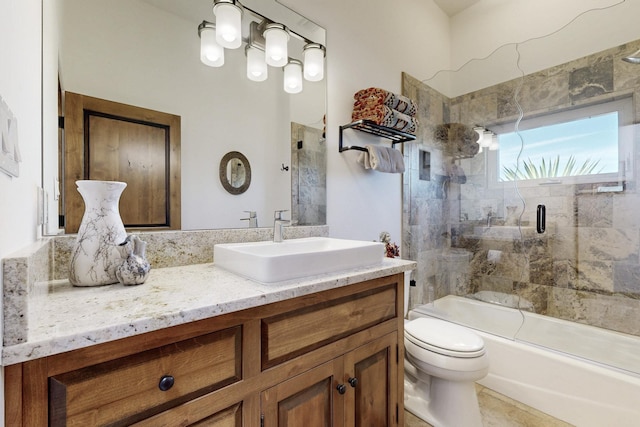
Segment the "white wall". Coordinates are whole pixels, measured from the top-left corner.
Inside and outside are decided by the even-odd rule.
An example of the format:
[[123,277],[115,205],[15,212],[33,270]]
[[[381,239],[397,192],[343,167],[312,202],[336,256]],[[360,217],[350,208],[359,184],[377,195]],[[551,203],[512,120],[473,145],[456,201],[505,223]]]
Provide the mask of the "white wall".
[[[332,236],[377,241],[380,231],[389,231],[394,241],[400,243],[401,235],[402,201],[401,176],[374,172],[366,172],[356,163],[357,151],[338,153],[338,139],[339,125],[350,123],[354,93],[361,89],[373,86],[400,93],[401,89],[401,72],[406,71],[413,75],[423,75],[448,66],[449,44],[449,19],[432,1],[418,0],[399,0],[392,2],[377,0],[328,0],[320,2],[316,0],[283,0],[282,3],[327,29],[327,72],[328,94],[327,137],[328,161],[327,186],[328,201],[327,220]],[[348,145],[368,144],[378,139],[367,135],[359,135],[352,131],[345,131]]]
[[[0,43],[0,95],[12,111],[18,122],[18,138],[23,161],[20,165],[20,177],[14,178],[0,172],[0,258],[3,258],[35,241],[38,236],[36,213],[37,199],[37,190],[40,184],[40,55],[40,0],[0,0],[0,35],[3,39]],[[0,396],[4,401],[4,377],[0,381]],[[4,407],[0,407],[0,424],[4,423]],[[0,283],[2,280],[2,271],[0,271]]]
[[[456,96],[519,77],[521,71],[514,65],[517,58],[516,43],[520,54],[520,68],[527,74],[567,62],[640,38],[640,27],[637,20],[640,15],[640,2],[632,0],[515,0],[481,0],[468,9],[453,17],[451,21],[451,70],[464,69],[449,83],[453,86],[447,94],[451,96]],[[483,58],[491,55],[491,59],[483,64],[469,60]],[[428,74],[422,74],[420,78],[430,78]]]

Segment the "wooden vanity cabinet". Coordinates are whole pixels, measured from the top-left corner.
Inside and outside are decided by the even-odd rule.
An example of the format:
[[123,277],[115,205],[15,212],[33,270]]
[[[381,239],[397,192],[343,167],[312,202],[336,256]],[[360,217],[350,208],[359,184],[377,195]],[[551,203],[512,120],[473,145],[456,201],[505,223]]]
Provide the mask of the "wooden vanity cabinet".
[[312,294],[246,310],[5,367],[6,426],[91,426],[95,425],[255,427],[288,426],[403,426],[403,369],[402,318],[403,274],[399,274]]
[[342,356],[264,391],[261,395],[264,426],[312,427],[335,426],[398,426],[399,411],[397,382],[398,378],[398,368],[397,333],[393,332]]

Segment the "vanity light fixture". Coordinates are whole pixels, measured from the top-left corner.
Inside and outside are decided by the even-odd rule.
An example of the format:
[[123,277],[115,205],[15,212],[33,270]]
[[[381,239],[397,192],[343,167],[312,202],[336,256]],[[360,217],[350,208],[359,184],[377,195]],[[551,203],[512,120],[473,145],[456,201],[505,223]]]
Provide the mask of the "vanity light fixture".
[[309,81],[321,81],[324,77],[324,67],[325,47],[318,43],[309,43],[304,46],[303,52],[304,64],[304,78]]
[[640,64],[640,48],[639,50],[633,53],[632,55],[622,58],[623,61],[633,64]]
[[[290,94],[301,93],[303,86],[303,78],[314,83],[324,79],[325,60],[326,48],[321,44],[308,39],[304,36],[289,29],[283,24],[274,22],[270,19],[246,7],[238,0],[213,0],[213,12],[216,19],[215,23],[204,21],[198,26],[198,33],[201,39],[201,62],[212,67],[221,67],[224,63],[224,48],[234,49],[246,42],[245,53],[247,61],[246,74],[248,79],[259,82],[268,79],[268,66],[284,67],[284,90]],[[290,51],[289,41],[293,35],[295,43],[291,44],[296,48],[304,46],[301,52],[296,52],[303,59],[289,57]],[[245,15],[249,16],[249,35],[243,38],[242,31],[242,20]]]
[[241,29],[242,9],[236,4],[236,0],[214,0],[213,5],[213,12],[216,18],[216,39],[219,45],[225,48],[235,49],[241,46],[242,42],[242,27]]
[[482,148],[482,144],[485,128],[478,126],[476,127],[474,127],[473,130],[477,133],[479,137],[477,141],[476,141]]
[[266,25],[263,35],[265,39],[265,58],[268,65],[276,67],[282,67],[288,64],[288,41],[290,37],[287,27],[282,24],[276,23],[270,23]]
[[302,83],[302,62],[298,60],[294,59],[289,59],[289,61],[284,68],[284,90],[288,93],[293,94],[302,92],[303,81]]
[[482,152],[485,147],[492,151],[498,150],[499,146],[496,134],[489,130],[481,126],[477,126],[472,129],[480,136],[476,142],[479,144],[480,148],[479,152]]
[[216,42],[216,28],[211,22],[203,21],[198,28],[198,33],[200,37],[200,60],[206,65],[213,67],[219,67],[224,65],[224,49]]
[[268,67],[265,61],[265,55],[263,51],[258,48],[251,45],[252,44],[247,44],[245,51],[247,58],[247,78],[253,81],[258,81],[258,82],[266,80],[268,76]]
[[484,133],[485,129],[483,127],[477,126],[472,129],[478,134],[478,139],[476,142],[479,146],[480,147],[478,152],[482,154],[483,149],[483,145],[482,145],[484,137]]

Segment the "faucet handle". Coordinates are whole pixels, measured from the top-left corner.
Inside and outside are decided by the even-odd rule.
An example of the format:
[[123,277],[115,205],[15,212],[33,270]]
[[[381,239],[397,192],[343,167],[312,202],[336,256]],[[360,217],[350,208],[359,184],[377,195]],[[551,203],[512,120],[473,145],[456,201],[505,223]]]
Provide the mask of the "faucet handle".
[[277,220],[282,220],[282,213],[284,212],[288,212],[288,210],[276,210],[274,213],[274,219]]
[[255,218],[256,216],[256,211],[242,211],[247,213],[249,214],[249,218]]

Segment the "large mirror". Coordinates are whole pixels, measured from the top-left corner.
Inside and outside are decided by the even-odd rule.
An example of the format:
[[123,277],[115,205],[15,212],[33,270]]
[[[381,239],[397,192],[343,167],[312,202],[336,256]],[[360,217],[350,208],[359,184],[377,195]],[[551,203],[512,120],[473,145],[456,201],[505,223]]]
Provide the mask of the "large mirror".
[[[245,211],[256,211],[261,224],[268,225],[275,210],[296,210],[292,203],[292,171],[296,171],[297,154],[292,155],[292,128],[299,125],[322,133],[326,111],[326,78],[318,82],[304,81],[303,92],[290,95],[283,90],[283,68],[268,67],[268,80],[261,82],[250,81],[246,76],[245,48],[225,50],[225,65],[217,68],[204,65],[200,60],[198,26],[203,20],[215,22],[210,0],[43,0],[43,187],[47,195],[46,208],[48,220],[43,234],[59,234],[60,201],[65,198],[62,181],[65,165],[59,163],[63,137],[57,130],[57,115],[64,113],[58,100],[70,92],[176,115],[181,117],[181,229],[246,228]],[[246,0],[241,3],[247,8],[243,15],[243,26],[248,28],[249,21],[258,19],[252,11],[286,25],[292,31],[288,56],[302,60],[302,48],[306,39],[326,46],[325,30],[274,0]],[[251,159],[252,182],[246,192],[236,196],[227,192],[219,180],[217,166],[224,154],[232,151],[241,152]],[[326,196],[322,188],[316,198]],[[322,214],[318,222],[325,223]]]

